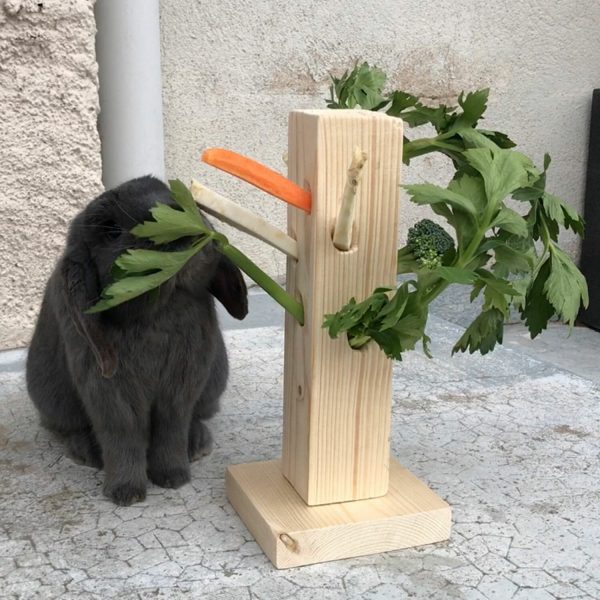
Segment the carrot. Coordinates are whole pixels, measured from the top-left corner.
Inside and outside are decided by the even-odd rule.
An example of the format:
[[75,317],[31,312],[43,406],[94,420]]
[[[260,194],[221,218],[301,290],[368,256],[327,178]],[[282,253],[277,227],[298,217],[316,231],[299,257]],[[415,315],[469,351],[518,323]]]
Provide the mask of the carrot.
[[202,154],[202,161],[239,178],[280,199],[309,213],[311,209],[311,193],[275,171],[253,160],[232,151],[220,148],[209,148]]

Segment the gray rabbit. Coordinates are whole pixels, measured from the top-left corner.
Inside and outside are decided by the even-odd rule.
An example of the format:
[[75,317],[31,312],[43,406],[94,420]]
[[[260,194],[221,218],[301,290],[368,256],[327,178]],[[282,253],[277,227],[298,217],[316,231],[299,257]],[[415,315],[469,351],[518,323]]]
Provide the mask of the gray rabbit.
[[[159,202],[175,206],[168,188],[160,180],[147,176],[130,181],[97,197],[75,218],[70,227],[65,250],[47,284],[27,361],[27,387],[44,426],[64,437],[71,456],[81,463],[105,470],[104,494],[117,504],[126,505],[145,499],[148,478],[158,486],[177,488],[190,480],[190,461],[210,451],[211,435],[204,422],[215,414],[228,377],[227,354],[217,320],[213,296],[221,302],[232,316],[242,320],[247,312],[247,291],[241,272],[210,244],[192,258],[176,276],[161,286],[157,293],[148,293],[102,313],[90,315],[83,312],[98,300],[101,290],[110,282],[112,262],[127,248],[153,247],[151,243],[129,234],[133,226],[151,218],[150,210]],[[168,250],[181,249],[191,242],[185,238],[164,246]]]

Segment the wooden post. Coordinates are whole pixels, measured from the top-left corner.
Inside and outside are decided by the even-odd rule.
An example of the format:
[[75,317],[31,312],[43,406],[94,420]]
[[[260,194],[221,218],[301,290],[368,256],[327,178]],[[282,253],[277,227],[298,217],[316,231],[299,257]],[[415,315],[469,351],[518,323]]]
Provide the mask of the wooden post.
[[[302,327],[287,314],[285,336],[283,473],[309,505],[322,504],[382,496],[388,492],[389,438],[391,407],[391,363],[374,343],[359,351],[352,350],[344,336],[333,341],[323,327],[324,314],[337,312],[352,296],[359,301],[369,296],[376,287],[395,287],[399,188],[402,153],[402,121],[376,112],[323,110],[295,112],[290,117],[288,165],[290,179],[311,189],[312,209],[310,216],[290,207],[288,214],[288,232],[298,243],[298,261],[289,260],[287,284],[289,293],[301,297],[305,311],[305,323]],[[332,236],[355,146],[368,154],[357,193],[354,232],[351,250],[341,252],[334,247]]]
[[[283,460],[229,467],[227,475],[227,496],[276,567],[294,566],[446,540],[450,532],[450,507],[419,480],[390,459],[389,439],[391,410],[391,363],[374,343],[361,350],[352,350],[343,336],[333,341],[322,327],[324,315],[338,311],[352,296],[361,301],[377,287],[395,287],[399,188],[402,153],[402,121],[370,111],[316,110],[294,112],[290,115],[288,165],[290,179],[312,190],[312,210],[309,216],[292,207],[288,213],[288,233],[298,243],[298,260],[288,258],[287,288],[304,302],[305,323],[301,327],[290,315],[286,315],[285,346]],[[357,193],[352,247],[347,252],[335,249],[332,236],[355,147],[368,154]]]

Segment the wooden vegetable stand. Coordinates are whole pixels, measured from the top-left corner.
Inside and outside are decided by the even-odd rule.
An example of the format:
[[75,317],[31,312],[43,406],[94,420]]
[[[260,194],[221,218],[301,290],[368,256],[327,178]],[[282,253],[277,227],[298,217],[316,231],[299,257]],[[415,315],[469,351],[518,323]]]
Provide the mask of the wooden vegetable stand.
[[[285,337],[283,456],[278,460],[229,466],[226,477],[227,495],[233,506],[276,567],[284,568],[392,550],[441,541],[450,537],[451,507],[390,456],[391,378],[392,363],[374,343],[361,350],[352,350],[344,337],[333,340],[322,326],[325,313],[334,313],[352,297],[361,300],[379,286],[395,287],[399,188],[402,157],[402,121],[376,112],[349,110],[294,111],[290,116],[288,162],[290,179],[312,192],[312,210],[308,215],[294,207],[288,208],[288,234],[297,241],[297,258],[287,258],[287,291],[303,302],[305,318],[303,326],[286,313]],[[367,154],[356,196],[356,208],[351,249],[343,252],[334,247],[332,236],[353,151],[357,147]]]

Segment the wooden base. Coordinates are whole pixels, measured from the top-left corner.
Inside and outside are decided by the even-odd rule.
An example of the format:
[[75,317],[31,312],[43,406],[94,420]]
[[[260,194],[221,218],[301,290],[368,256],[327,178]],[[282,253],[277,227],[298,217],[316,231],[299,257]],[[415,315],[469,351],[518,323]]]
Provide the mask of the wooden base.
[[265,553],[277,568],[286,568],[383,552],[443,541],[450,537],[451,511],[449,505],[406,469],[392,459],[390,466],[390,490],[388,494],[378,498],[315,506],[308,506],[281,473],[280,461],[259,462],[230,466],[226,475],[227,497]]

